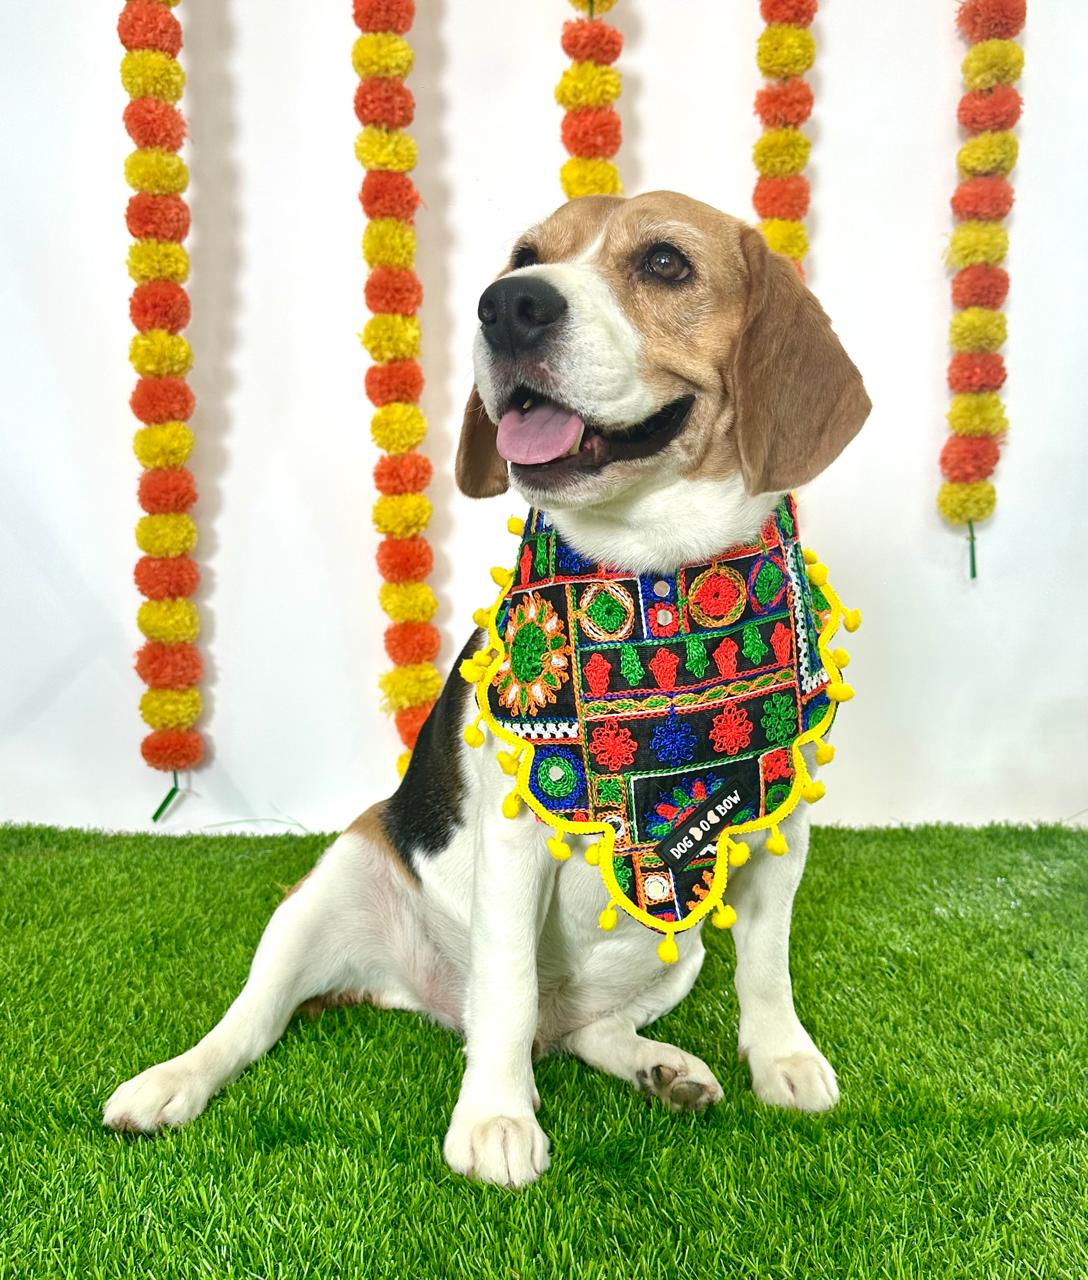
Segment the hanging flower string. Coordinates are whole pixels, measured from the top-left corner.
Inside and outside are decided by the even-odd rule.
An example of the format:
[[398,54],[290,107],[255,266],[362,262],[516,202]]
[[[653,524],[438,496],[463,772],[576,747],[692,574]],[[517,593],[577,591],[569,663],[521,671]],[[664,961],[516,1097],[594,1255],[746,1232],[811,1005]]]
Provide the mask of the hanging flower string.
[[1004,266],[1009,237],[1003,222],[1013,206],[1013,190],[1007,178],[1017,159],[1018,143],[1012,131],[1020,117],[1022,101],[1014,86],[1023,69],[1023,51],[1013,38],[1022,31],[1026,14],[1025,0],[966,0],[959,9],[957,24],[971,46],[961,65],[966,91],[958,104],[958,121],[969,135],[957,154],[960,181],[950,202],[956,221],[946,259],[955,272],[952,282],[953,315],[949,335],[953,353],[947,373],[952,395],[947,416],[952,433],[940,453],[943,482],[937,496],[937,508],[947,521],[968,527],[971,578],[976,576],[974,522],[990,517],[996,506],[996,493],[991,479],[1008,424],[999,392],[1007,376],[1000,350],[1006,338],[1006,318],[1001,309],[1010,283]]
[[594,16],[612,8],[616,0],[571,0],[573,7],[588,17],[564,23],[561,48],[573,60],[561,77],[555,91],[556,100],[565,110],[561,132],[562,142],[571,157],[561,166],[560,177],[563,190],[568,199],[589,195],[614,195],[623,191],[618,169],[612,159],[618,151],[622,136],[620,117],[613,107],[621,92],[621,75],[612,65],[621,53],[623,41],[620,31]]
[[414,0],[354,0],[354,20],[362,33],[355,41],[351,60],[360,80],[355,96],[355,111],[362,128],[356,140],[356,157],[367,172],[359,195],[367,219],[362,252],[370,270],[364,293],[371,315],[360,338],[373,362],[366,375],[366,392],[376,409],[371,422],[372,437],[384,454],[375,466],[374,477],[379,494],[373,509],[374,524],[383,537],[377,553],[381,606],[391,621],[385,632],[385,649],[394,667],[379,678],[386,708],[394,713],[398,733],[407,750],[397,763],[402,773],[442,682],[435,664],[440,636],[432,621],[438,603],[426,579],[433,567],[432,549],[423,535],[433,511],[424,491],[432,478],[432,464],[418,449],[427,430],[418,402],[424,385],[419,359],[421,334],[418,314],[423,290],[414,269],[416,241],[413,219],[421,198],[409,175],[417,160],[417,143],[405,130],[414,117],[414,97],[403,81],[413,67],[414,53],[405,36],[414,20]]
[[201,714],[202,659],[195,646],[200,620],[191,598],[199,583],[199,570],[191,555],[198,536],[190,511],[197,498],[193,474],[184,466],[194,442],[189,423],[195,399],[185,380],[193,361],[189,344],[181,334],[190,319],[190,303],[184,287],[190,264],[183,242],[189,231],[189,210],[182,196],[188,184],[188,168],[178,153],[187,133],[178,105],[186,79],[177,59],[182,43],[181,25],[170,10],[176,0],[129,0],[116,26],[124,50],[120,78],[131,99],[124,113],[124,125],[136,148],[125,160],[125,179],[135,193],[127,205],[126,222],[133,241],[128,252],[128,271],[136,286],[130,298],[130,314],[137,333],[130,343],[130,360],[140,378],[129,402],[141,425],[134,438],[134,452],[143,469],[137,495],[145,513],[136,526],[136,541],[143,554],[135,569],[135,583],[145,599],[138,612],[138,627],[146,639],[136,658],[136,670],[148,687],[139,704],[142,717],[151,730],[141,744],[142,757],[152,767],[174,773],[174,785],[153,818],[157,821],[177,791],[176,771],[195,767],[203,758],[203,739],[193,726]]
[[814,93],[802,75],[814,65],[815,43],[809,27],[817,11],[817,0],[761,0],[760,12],[767,25],[757,41],[756,64],[768,83],[756,93],[755,109],[765,129],[753,148],[753,159],[759,175],[753,194],[753,204],[761,220],[761,229],[770,248],[792,259],[803,279],[802,262],[808,251],[807,233],[803,220],[809,208],[810,184],[802,172],[808,161],[811,143],[800,127],[811,116]]

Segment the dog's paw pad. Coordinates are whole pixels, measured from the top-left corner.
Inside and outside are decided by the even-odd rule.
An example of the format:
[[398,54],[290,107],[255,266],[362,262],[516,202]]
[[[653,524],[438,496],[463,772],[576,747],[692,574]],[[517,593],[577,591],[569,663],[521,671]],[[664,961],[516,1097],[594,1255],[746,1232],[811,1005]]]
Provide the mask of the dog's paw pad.
[[835,1073],[829,1062],[815,1048],[757,1062],[754,1056],[750,1057],[753,1090],[761,1101],[767,1104],[807,1112],[821,1112],[833,1108],[839,1100],[839,1089]]
[[721,1087],[707,1065],[695,1056],[672,1048],[669,1060],[656,1063],[638,1072],[637,1081],[639,1087],[644,1093],[657,1098],[670,1109],[678,1111],[700,1111],[720,1100],[723,1095]]

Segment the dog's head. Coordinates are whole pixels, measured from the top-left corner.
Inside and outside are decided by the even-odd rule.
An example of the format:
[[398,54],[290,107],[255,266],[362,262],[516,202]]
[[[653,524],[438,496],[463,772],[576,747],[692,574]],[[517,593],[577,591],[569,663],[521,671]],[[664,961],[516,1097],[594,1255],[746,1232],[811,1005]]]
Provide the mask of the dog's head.
[[470,497],[492,496],[512,485],[533,505],[555,508],[579,507],[610,500],[635,485],[664,483],[677,477],[724,477],[740,472],[750,494],[786,490],[810,480],[829,465],[861,427],[871,407],[859,374],[836,338],[827,317],[787,260],[770,252],[758,230],[678,193],[656,192],[634,198],[588,197],[570,202],[520,238],[503,272],[481,295],[474,353],[475,383],[465,414],[456,465],[457,484]]

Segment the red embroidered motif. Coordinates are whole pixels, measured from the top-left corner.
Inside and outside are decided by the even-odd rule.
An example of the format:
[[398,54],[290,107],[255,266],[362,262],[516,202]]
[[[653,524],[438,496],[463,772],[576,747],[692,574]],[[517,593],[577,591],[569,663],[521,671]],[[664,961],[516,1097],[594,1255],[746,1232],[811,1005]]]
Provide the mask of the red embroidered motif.
[[533,554],[530,545],[526,542],[521,555],[519,564],[520,580],[520,585],[525,586],[530,581],[533,564]]
[[611,669],[611,663],[599,652],[595,652],[584,667],[583,673],[591,693],[595,697],[601,697],[609,688]]
[[656,637],[666,638],[675,634],[679,626],[679,617],[677,607],[670,603],[655,603],[650,606],[647,612],[647,620],[651,634]]
[[731,677],[736,675],[736,664],[738,645],[726,636],[714,651],[712,655],[721,677]]
[[779,665],[786,665],[790,661],[792,650],[792,637],[789,629],[779,621],[771,634],[771,644],[775,654],[776,660]]
[[762,764],[765,783],[783,779],[787,780],[792,777],[792,769],[788,752],[784,747],[766,754],[762,760]]
[[749,745],[753,728],[752,724],[745,710],[736,703],[729,703],[713,720],[709,737],[716,751],[733,755]]
[[720,572],[708,575],[692,597],[695,602],[706,615],[714,619],[724,618],[735,608],[740,594],[735,583]]
[[674,688],[679,662],[678,656],[661,647],[656,653],[654,657],[647,665],[649,669],[653,674],[658,685],[661,689],[666,690]]
[[633,763],[637,752],[637,743],[628,729],[615,718],[610,718],[594,729],[590,739],[590,750],[598,764],[608,771],[615,772]]

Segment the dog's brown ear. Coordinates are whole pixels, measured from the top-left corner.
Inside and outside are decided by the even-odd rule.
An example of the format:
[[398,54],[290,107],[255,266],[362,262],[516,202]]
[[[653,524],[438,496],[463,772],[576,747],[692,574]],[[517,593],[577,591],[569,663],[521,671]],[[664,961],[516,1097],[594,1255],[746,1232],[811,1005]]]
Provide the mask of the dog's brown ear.
[[811,479],[828,467],[860,429],[872,408],[860,374],[841,346],[817,300],[803,284],[789,260],[769,250],[760,232],[746,227],[740,241],[749,276],[749,295],[742,329],[734,348],[731,377],[735,408],[735,429],[745,486],[751,494],[788,490]]
[[455,464],[455,479],[460,490],[469,497],[480,498],[495,496],[505,492],[508,487],[507,465],[497,451],[496,440],[497,428],[487,415],[477,390],[474,385],[466,404]]

